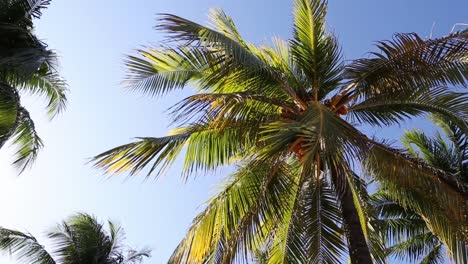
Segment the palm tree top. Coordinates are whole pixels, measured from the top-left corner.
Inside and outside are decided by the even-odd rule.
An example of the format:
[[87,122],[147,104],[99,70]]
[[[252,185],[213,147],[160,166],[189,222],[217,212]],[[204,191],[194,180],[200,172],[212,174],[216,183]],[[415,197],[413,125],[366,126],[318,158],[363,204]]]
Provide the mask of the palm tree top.
[[[128,72],[125,82],[128,88],[158,97],[192,85],[196,90],[195,94],[184,99],[169,110],[176,128],[166,137],[142,137],[134,142],[114,148],[95,157],[94,165],[110,173],[128,171],[132,176],[147,168],[147,175],[162,175],[180,155],[184,157],[182,174],[184,178],[214,170],[220,166],[239,165],[239,171],[230,177],[233,183],[225,188],[194,221],[192,227],[173,255],[170,263],[233,262],[249,255],[245,252],[257,250],[260,245],[269,246],[269,258],[289,263],[338,262],[346,245],[340,235],[347,232],[349,251],[354,263],[370,263],[370,253],[375,261],[382,261],[377,239],[371,237],[373,226],[367,226],[372,215],[367,208],[365,195],[360,190],[366,188],[354,171],[360,166],[363,172],[393,187],[401,200],[414,192],[422,196],[436,192],[449,209],[445,211],[451,221],[465,224],[463,205],[468,193],[458,188],[458,182],[445,172],[409,155],[403,150],[392,147],[378,139],[371,138],[360,131],[361,125],[384,126],[399,124],[404,120],[436,113],[448,118],[462,131],[468,132],[468,95],[466,91],[468,76],[468,31],[460,31],[439,38],[425,39],[414,33],[397,34],[390,40],[377,42],[377,50],[368,57],[348,62],[343,61],[337,38],[326,29],[327,0],[294,0],[293,36],[288,40],[274,39],[271,45],[256,46],[243,39],[230,17],[219,8],[210,12],[210,26],[204,26],[175,15],[162,14],[156,28],[168,34],[168,41],[160,46],[139,50],[137,55],[126,57]],[[405,199],[406,206],[419,206],[410,199]],[[441,221],[440,215],[432,217],[431,221]]]
[[150,249],[145,249],[138,251],[130,248],[123,244],[125,236],[122,227],[111,221],[107,221],[107,228],[92,215],[82,213],[78,213],[59,224],[51,231],[46,235],[50,240],[52,251],[48,251],[35,237],[30,234],[4,228],[0,228],[0,249],[13,255],[16,259],[22,263],[53,264],[59,263],[64,264],[81,264],[85,263],[94,264],[131,264],[142,263],[144,259],[150,256]]

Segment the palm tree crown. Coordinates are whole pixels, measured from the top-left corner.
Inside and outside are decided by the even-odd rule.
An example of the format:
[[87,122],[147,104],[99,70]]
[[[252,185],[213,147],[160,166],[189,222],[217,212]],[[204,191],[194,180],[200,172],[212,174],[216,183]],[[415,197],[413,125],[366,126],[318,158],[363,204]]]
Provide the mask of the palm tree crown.
[[426,216],[449,236],[467,225],[464,203],[467,193],[458,188],[458,182],[444,172],[378,140],[366,136],[359,129],[359,125],[386,126],[429,113],[437,113],[448,118],[463,131],[467,133],[468,93],[454,89],[467,86],[468,31],[457,32],[441,38],[424,40],[416,34],[396,34],[392,40],[379,42],[371,57],[344,63],[337,40],[324,26],[328,2],[321,0],[295,0],[293,38],[287,41],[275,38],[270,46],[255,46],[242,38],[230,17],[220,10],[210,12],[211,27],[206,27],[175,15],[163,14],[157,28],[169,33],[171,41],[162,46],[139,51],[138,56],[128,56],[126,62],[129,72],[126,83],[131,88],[153,95],[161,95],[192,85],[198,91],[174,106],[171,111],[176,129],[164,138],[143,137],[135,142],[114,148],[95,157],[95,165],[111,172],[129,171],[133,175],[148,167],[148,174],[162,174],[182,152],[185,156],[183,172],[184,178],[228,165],[238,165],[238,171],[228,177],[228,182],[222,190],[195,219],[191,228],[170,259],[170,263],[230,263],[246,261],[259,249],[266,248],[268,263],[340,263],[346,255],[346,247],[352,263],[384,262],[385,254],[381,239],[374,236],[371,211],[364,183],[356,169],[362,164],[361,170],[392,189],[392,197],[419,212],[425,208],[407,198],[413,193],[424,195],[437,193],[440,200],[448,205],[443,218],[440,214]]
[[124,238],[123,229],[109,220],[107,229],[92,216],[87,214],[77,214],[60,224],[52,231],[47,234],[54,249],[52,252],[47,251],[32,235],[9,229],[0,228],[0,249],[13,255],[20,263],[43,264],[130,264],[142,263],[145,257],[149,257],[150,252],[147,248],[141,251],[130,249],[122,244]]
[[18,148],[14,164],[22,171],[34,161],[43,144],[37,133],[33,122],[27,110],[21,105],[20,98],[22,94],[26,93],[43,96],[47,102],[47,112],[52,118],[64,109],[66,104],[66,84],[58,74],[55,54],[47,46],[34,35],[32,19],[40,17],[44,8],[49,4],[51,0],[2,0],[0,4],[0,135],[0,148],[10,138]]

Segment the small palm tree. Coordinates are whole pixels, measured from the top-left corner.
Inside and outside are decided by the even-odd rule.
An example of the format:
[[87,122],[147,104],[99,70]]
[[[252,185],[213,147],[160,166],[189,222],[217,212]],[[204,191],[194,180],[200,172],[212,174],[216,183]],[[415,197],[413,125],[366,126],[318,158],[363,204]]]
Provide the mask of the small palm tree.
[[183,173],[184,177],[214,170],[220,166],[235,165],[240,169],[228,178],[228,183],[222,190],[195,219],[191,228],[172,256],[170,263],[232,263],[250,258],[257,249],[267,247],[268,263],[342,263],[347,248],[352,263],[384,262],[379,238],[373,237],[372,214],[364,191],[365,187],[357,172],[360,163],[364,172],[398,190],[392,198],[418,208],[417,213],[426,209],[406,198],[413,192],[423,195],[436,192],[451,210],[444,210],[445,216],[427,214],[429,219],[451,234],[467,223],[463,205],[467,194],[459,189],[456,181],[445,173],[415,159],[379,140],[367,137],[359,129],[361,125],[388,126],[428,113],[438,113],[449,118],[463,131],[468,131],[468,93],[453,91],[452,86],[467,87],[468,31],[458,32],[441,38],[424,40],[416,34],[396,34],[393,40],[379,42],[371,58],[359,59],[346,64],[342,59],[338,40],[324,27],[328,2],[321,0],[295,0],[293,38],[287,41],[275,38],[272,46],[255,46],[242,38],[230,17],[221,10],[212,10],[210,17],[213,27],[206,27],[174,15],[163,15],[158,28],[169,32],[170,41],[159,47],[139,51],[139,55],[126,58],[129,72],[126,82],[129,87],[154,95],[161,95],[191,85],[197,89],[196,94],[183,100],[172,108],[172,116],[177,128],[165,137],[146,137],[95,156],[95,165],[110,172],[130,171],[134,175],[147,166],[150,174],[161,175],[182,152],[185,157]]
[[34,35],[32,19],[40,17],[42,10],[49,4],[51,0],[1,0],[0,5],[0,138],[0,149],[8,139],[12,139],[14,144],[18,146],[14,163],[22,171],[33,162],[43,145],[41,140],[36,132],[33,121],[30,117],[29,113],[21,104],[20,100],[22,94],[26,93],[43,96],[47,101],[47,112],[52,118],[66,107],[66,84],[57,73],[55,53],[48,49],[46,44],[42,42]]
[[[423,263],[444,263],[444,250],[455,263],[468,263],[468,255],[467,241],[461,233],[455,234],[454,239],[449,239],[445,236],[439,236],[437,228],[433,232],[434,228],[426,215],[443,212],[446,204],[440,203],[436,196],[427,202],[427,197],[419,197],[415,195],[408,197],[422,204],[431,202],[435,212],[426,211],[420,214],[393,201],[388,194],[391,190],[387,190],[384,184],[374,196],[375,206],[380,217],[380,221],[384,226],[389,246],[389,253],[403,260],[415,261],[419,260]],[[427,163],[434,167],[444,171],[456,181],[460,183],[459,189],[468,189],[468,137],[455,123],[440,116],[434,115],[433,120],[443,131],[444,135],[437,133],[434,137],[430,137],[421,131],[412,130],[405,133],[403,141],[412,156],[421,158]]]
[[122,244],[124,237],[123,228],[108,220],[108,230],[92,216],[87,214],[77,214],[57,226],[53,231],[47,234],[54,251],[49,252],[39,242],[35,237],[29,234],[4,228],[0,228],[0,249],[13,255],[20,263],[49,264],[122,264],[142,263],[145,258],[150,256],[150,251],[147,249],[139,251],[130,249]]

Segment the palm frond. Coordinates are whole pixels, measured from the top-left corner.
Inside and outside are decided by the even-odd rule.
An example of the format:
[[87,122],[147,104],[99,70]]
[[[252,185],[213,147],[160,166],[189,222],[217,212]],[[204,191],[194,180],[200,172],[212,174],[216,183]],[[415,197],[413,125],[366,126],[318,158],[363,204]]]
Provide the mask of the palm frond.
[[380,189],[373,197],[374,205],[379,215],[379,223],[383,232],[382,234],[385,238],[389,247],[387,253],[392,256],[402,260],[413,262],[424,259],[434,261],[443,259],[441,252],[442,242],[427,228],[425,220],[419,215],[412,210],[403,208],[389,198],[389,196],[385,189]]
[[455,122],[440,115],[432,115],[432,119],[435,124],[442,128],[445,134],[452,143],[457,156],[458,163],[458,173],[460,174],[460,178],[465,182],[468,182],[468,136],[463,129],[458,126]]
[[238,30],[232,18],[225,13],[224,10],[217,8],[219,9],[210,9],[208,17],[210,22],[210,26],[212,26],[214,30],[230,38],[231,39],[236,41],[242,45],[246,46],[247,44],[243,39]]
[[228,165],[235,161],[240,155],[249,156],[249,152],[257,140],[259,127],[262,123],[262,119],[267,118],[261,116],[259,120],[254,119],[248,120],[225,122],[221,119],[214,119],[204,120],[186,127],[181,127],[174,130],[172,135],[159,138],[142,138],[138,141],[115,148],[94,157],[93,162],[96,167],[102,168],[110,172],[121,172],[129,170],[131,175],[133,175],[147,166],[149,167],[148,176],[154,172],[158,176],[164,173],[167,168],[174,162],[182,149],[186,147],[184,167],[184,177],[199,172],[205,172],[215,169],[220,166]]
[[388,245],[395,245],[407,240],[409,238],[426,233],[430,232],[423,218],[412,210],[404,208],[391,199],[384,189],[380,188],[376,193],[372,195],[371,199],[373,207],[377,214],[378,218],[375,220],[380,227],[381,234]]
[[94,165],[97,167],[102,168],[108,172],[121,172],[126,170],[130,170],[130,174],[135,174],[149,164],[154,158],[154,162],[148,175],[159,166],[162,166],[159,170],[158,175],[162,173],[175,159],[191,135],[187,133],[182,133],[174,135],[158,138],[142,138],[138,141],[120,146],[100,154],[93,158]]
[[395,97],[401,98],[413,94],[415,90],[441,86],[455,85],[466,86],[468,71],[467,59],[468,49],[468,37],[460,31],[441,38],[424,40],[416,34],[396,34],[393,40],[378,42],[377,46],[380,52],[371,53],[375,58],[357,60],[346,66],[345,75],[350,82],[358,85],[353,92],[356,99],[385,94],[390,101]]
[[0,250],[7,252],[15,257],[20,263],[31,264],[54,264],[56,263],[49,253],[45,250],[44,246],[39,243],[36,238],[29,234],[26,234],[18,231],[2,228],[0,228]]
[[91,262],[94,258],[98,261],[104,261],[103,256],[106,252],[96,252],[106,247],[105,243],[108,242],[104,233],[103,227],[95,218],[90,215],[84,214],[78,214],[56,226],[55,229],[48,233],[48,237],[51,239],[54,246],[54,254],[60,262],[65,263],[67,262],[72,263],[76,262],[81,263]]
[[327,7],[327,1],[323,0],[296,0],[294,6],[294,36],[291,42],[291,48],[294,59],[300,69],[308,78],[308,86],[306,88],[309,93],[311,98],[321,99],[329,92],[337,87],[341,79],[341,53],[336,40],[331,34],[327,34],[325,30],[325,19]]
[[17,146],[18,148],[15,154],[16,158],[13,163],[17,167],[18,167],[21,173],[33,163],[37,157],[39,151],[43,148],[43,144],[35,129],[34,123],[30,116],[28,111],[22,107],[18,108],[17,126],[12,135],[13,141],[13,145]]
[[[241,65],[244,67],[249,67],[256,68],[259,70],[265,67],[264,63],[251,51],[248,48],[245,43],[239,42],[239,37],[234,35],[234,28],[225,24],[221,27],[222,32],[217,31],[180,17],[169,14],[161,14],[160,23],[155,27],[169,33],[174,41],[184,41],[188,44],[198,45],[205,48],[214,50],[219,49],[226,55],[232,56],[234,65]],[[230,19],[223,13],[217,11],[214,15],[214,20],[219,19]],[[226,30],[228,26],[230,29]]]
[[342,238],[343,232],[342,227],[342,221],[340,211],[340,207],[337,201],[338,197],[326,183],[322,180],[319,180],[306,187],[305,196],[303,202],[303,210],[300,214],[301,218],[305,225],[304,227],[305,231],[303,239],[309,240],[307,253],[308,259],[308,263],[336,263],[340,262],[345,254],[346,250],[345,244]]
[[243,259],[248,258],[247,252],[257,247],[256,243],[259,236],[265,236],[269,227],[276,225],[282,211],[288,209],[288,198],[295,185],[295,181],[290,174],[286,165],[279,161],[274,165],[267,163],[262,164],[256,163],[247,164],[232,175],[231,180],[218,195],[211,200],[205,210],[196,217],[191,228],[170,259],[169,263],[199,263],[211,259],[220,259],[224,263],[229,263],[236,258]]
[[444,261],[442,249],[442,244],[441,246],[440,244],[435,247],[421,260],[421,264],[440,264]]
[[249,91],[242,92],[222,93],[201,93],[185,98],[171,108],[171,114],[174,123],[190,123],[189,121],[196,119],[195,122],[210,118],[214,118],[219,125],[235,121],[237,122],[245,120],[247,121],[257,116],[261,115],[270,116],[274,115],[279,116],[280,109],[295,109],[295,105],[291,103],[282,101],[281,99],[269,97]]
[[306,101],[311,99],[309,94],[307,93],[308,89],[306,88],[310,87],[310,81],[308,77],[297,64],[294,57],[293,52],[290,46],[288,41],[280,39],[279,37],[272,38],[272,47],[264,46],[260,47],[260,51],[263,59],[277,71],[282,73],[283,77],[280,79],[283,81],[283,85],[289,86],[291,90],[301,96],[302,100]]
[[432,260],[433,261],[438,260],[440,261],[443,255],[440,251],[441,244],[439,244],[438,240],[433,234],[429,233],[425,233],[410,238],[406,241],[396,245],[390,248],[390,253],[396,257],[402,260],[407,260],[411,262],[416,262],[417,260],[421,260],[426,259],[426,261]]
[[177,49],[169,48],[152,48],[145,50],[138,50],[138,56],[127,56],[125,62],[128,72],[124,84],[129,88],[142,91],[151,95],[161,95],[166,93],[175,89],[180,89],[184,87],[191,81],[200,79],[209,66],[217,61],[215,54],[211,52],[207,52],[197,48],[181,48]]
[[40,18],[42,14],[42,9],[45,9],[50,4],[51,0],[24,0],[21,2],[24,2],[26,7],[25,11],[27,11],[27,15],[36,18]]
[[294,88],[289,86],[282,73],[271,67],[262,51],[253,45],[246,43],[238,36],[233,25],[228,25],[230,18],[223,13],[216,11],[214,20],[227,20],[220,25],[216,25],[221,32],[209,28],[177,16],[168,14],[162,14],[161,23],[156,28],[161,29],[169,33],[171,40],[184,42],[183,46],[188,46],[201,48],[206,52],[211,52],[216,54],[216,60],[210,66],[211,71],[207,78],[204,86],[216,86],[222,83],[227,79],[232,83],[243,83],[248,82],[255,87],[263,90],[268,89],[270,94],[279,94],[286,95],[295,100],[300,104],[304,105],[303,101],[298,95]]
[[361,123],[368,123],[372,125],[382,125],[386,126],[399,123],[412,117],[419,116],[430,113],[438,114],[450,119],[466,131],[468,131],[468,93],[462,92],[453,92],[444,87],[438,87],[431,89],[422,89],[411,94],[397,99],[391,99],[396,96],[380,95],[368,98],[364,101],[353,105],[349,108],[351,120],[357,121]]
[[303,175],[302,180],[299,184],[299,187],[290,202],[290,210],[284,212],[277,231],[273,234],[273,241],[268,253],[269,259],[268,263],[336,263],[340,262],[345,254],[345,245],[342,237],[343,233],[341,216],[336,194],[330,187],[323,178],[319,178]]
[[[414,131],[406,131],[402,139],[402,141],[411,154],[416,157],[420,156],[432,166],[441,170],[454,174],[455,178],[459,168],[459,156],[454,147],[447,144],[439,133],[435,138],[431,138],[421,131]],[[417,150],[413,147],[416,146]]]
[[147,258],[151,257],[151,250],[149,249],[142,249],[142,250],[135,251],[137,250],[130,250],[126,256],[125,257],[123,261],[119,262],[119,264],[133,264],[142,263],[145,258]]
[[67,85],[63,79],[55,72],[48,70],[40,71],[34,74],[27,79],[13,84],[20,91],[30,92],[28,93],[35,95],[35,94],[43,96],[47,102],[46,109],[51,118],[55,117],[58,114],[65,110],[67,101],[66,93],[68,92]]

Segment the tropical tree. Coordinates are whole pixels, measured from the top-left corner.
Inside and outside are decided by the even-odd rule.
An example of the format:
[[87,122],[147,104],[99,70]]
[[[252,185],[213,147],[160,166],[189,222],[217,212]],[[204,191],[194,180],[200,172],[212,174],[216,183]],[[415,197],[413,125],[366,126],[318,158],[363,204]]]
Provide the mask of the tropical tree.
[[87,214],[76,214],[60,224],[47,235],[53,248],[53,251],[47,251],[45,247],[31,234],[9,229],[0,228],[0,249],[14,256],[20,263],[41,264],[81,264],[85,263],[90,264],[123,264],[142,263],[145,258],[150,256],[150,250],[146,249],[139,251],[129,248],[122,244],[124,237],[123,229],[118,225],[110,221],[107,222],[107,228],[94,217]]
[[447,207],[443,214],[427,215],[450,235],[466,224],[464,203],[466,195],[455,180],[442,171],[411,157],[401,150],[391,147],[382,140],[368,137],[360,129],[362,125],[391,126],[411,118],[424,117],[426,113],[438,113],[450,119],[463,131],[467,131],[468,106],[467,93],[454,88],[467,86],[468,31],[458,32],[436,39],[423,39],[416,34],[396,34],[392,40],[379,42],[371,57],[344,63],[336,37],[325,29],[327,2],[322,0],[295,0],[293,34],[290,40],[273,39],[272,46],[255,46],[242,38],[230,17],[221,10],[213,10],[210,15],[211,27],[207,27],[174,15],[163,14],[157,27],[169,33],[169,40],[159,47],[140,50],[136,56],[128,56],[126,62],[129,72],[125,82],[131,89],[158,96],[192,85],[198,92],[172,107],[172,117],[177,128],[165,137],[145,137],[95,156],[95,165],[109,172],[129,171],[131,176],[148,167],[148,175],[161,175],[181,155],[185,156],[183,178],[212,171],[222,166],[236,165],[239,169],[228,177],[226,186],[220,192],[195,219],[185,238],[175,251],[169,263],[232,263],[250,259],[255,251],[267,247],[268,263],[336,263],[344,261],[346,246],[352,263],[382,262],[384,253],[378,237],[373,237],[372,214],[360,172],[368,174],[392,188],[395,199],[409,207],[419,205],[406,198],[413,192],[423,196],[434,192]]
[[4,145],[7,140],[11,139],[13,144],[18,147],[13,164],[22,171],[34,161],[43,144],[35,129],[34,123],[25,107],[20,103],[21,95],[27,93],[44,97],[47,102],[47,112],[51,118],[63,110],[66,103],[66,84],[58,74],[55,54],[47,46],[34,35],[33,28],[33,19],[40,18],[42,10],[49,4],[51,0],[1,0],[0,5],[0,137],[0,148]]
[[[463,239],[463,234],[458,233],[452,238],[447,239],[443,234],[439,237],[438,230],[426,215],[431,212],[426,210],[420,215],[410,208],[405,208],[392,200],[388,194],[392,190],[386,190],[384,185],[377,193],[373,195],[374,205],[379,215],[379,221],[383,226],[389,249],[388,253],[403,260],[414,261],[421,261],[421,263],[444,263],[446,252],[454,263],[468,263],[468,256],[466,239]],[[413,157],[419,157],[432,166],[444,171],[460,183],[460,188],[464,189],[468,188],[468,137],[454,122],[435,115],[433,121],[444,131],[443,135],[438,132],[435,136],[431,137],[420,131],[415,130],[407,131],[403,138],[404,144]],[[445,204],[440,204],[438,199],[434,197],[429,201],[420,199],[427,199],[427,197],[412,196],[422,206],[430,202],[436,210],[443,212]]]

